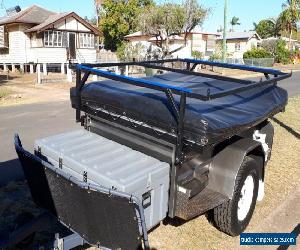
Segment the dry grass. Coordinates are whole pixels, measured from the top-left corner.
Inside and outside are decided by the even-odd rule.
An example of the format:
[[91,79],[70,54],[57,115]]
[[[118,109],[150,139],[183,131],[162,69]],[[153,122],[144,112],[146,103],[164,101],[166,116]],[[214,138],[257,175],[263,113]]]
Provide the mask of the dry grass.
[[6,98],[14,92],[12,91],[8,88],[4,86],[0,86],[0,100],[4,100],[2,99]]

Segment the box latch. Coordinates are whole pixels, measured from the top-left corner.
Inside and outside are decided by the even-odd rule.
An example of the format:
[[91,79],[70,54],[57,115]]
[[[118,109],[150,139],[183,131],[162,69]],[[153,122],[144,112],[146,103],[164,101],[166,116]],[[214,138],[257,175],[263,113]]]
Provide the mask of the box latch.
[[144,209],[150,206],[151,206],[151,191],[148,192],[143,194],[142,197],[142,204]]

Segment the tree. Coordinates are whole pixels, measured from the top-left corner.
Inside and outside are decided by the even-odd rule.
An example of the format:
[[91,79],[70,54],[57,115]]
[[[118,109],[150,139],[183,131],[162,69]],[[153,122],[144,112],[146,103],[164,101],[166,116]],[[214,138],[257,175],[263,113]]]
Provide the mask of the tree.
[[281,6],[283,7],[283,11],[281,13],[278,18],[277,27],[282,31],[287,31],[289,34],[289,46],[291,49],[291,41],[293,33],[293,31],[297,31],[297,23],[300,19],[300,0],[288,0]]
[[275,57],[275,62],[280,63],[286,64],[290,62],[291,60],[292,54],[289,49],[286,48],[286,43],[284,40],[280,39],[271,39],[269,40],[265,40],[261,43],[261,47],[267,51],[271,54],[274,59]]
[[[174,52],[178,51],[186,46],[188,36],[193,29],[198,25],[201,26],[207,15],[208,10],[203,7],[195,0],[187,0],[183,4],[169,3],[164,3],[160,5],[152,6],[141,14],[139,20],[140,26],[140,30],[145,34],[152,36],[156,38],[155,42],[157,47],[161,49],[162,53],[162,57],[170,56]],[[183,39],[183,45],[173,50],[170,50],[170,40],[175,36],[181,36]]]
[[104,0],[101,10],[100,16],[99,27],[103,34],[104,38],[104,47],[109,50],[114,51],[120,46],[124,40],[124,36],[125,36],[132,32],[136,31],[137,25],[137,18],[143,10],[154,4],[153,3],[152,0]]
[[231,32],[235,31],[234,30],[234,26],[239,25],[241,25],[240,21],[239,23],[239,18],[235,16],[233,16],[230,22],[230,24],[232,28],[231,27]]
[[95,17],[89,18],[86,16],[85,15],[84,20],[95,26],[97,26],[97,18]]
[[218,29],[217,28],[217,32],[223,32],[223,30],[224,30],[222,26],[220,25]]
[[270,37],[274,37],[278,35],[278,31],[276,23],[277,23],[277,21],[273,19],[263,19],[265,20],[261,20],[258,24],[253,23],[255,24],[255,30],[262,39],[265,39]]

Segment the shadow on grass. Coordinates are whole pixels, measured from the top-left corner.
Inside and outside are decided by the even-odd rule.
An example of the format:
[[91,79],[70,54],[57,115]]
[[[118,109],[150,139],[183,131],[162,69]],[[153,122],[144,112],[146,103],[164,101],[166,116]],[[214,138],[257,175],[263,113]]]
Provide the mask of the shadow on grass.
[[16,79],[21,78],[21,76],[13,76],[4,74],[0,74],[0,86],[3,85],[4,85],[10,81]]
[[274,117],[270,119],[274,120],[273,121],[285,129],[291,134],[297,138],[298,139],[300,139],[300,133],[299,133],[292,128],[285,124],[276,118]]

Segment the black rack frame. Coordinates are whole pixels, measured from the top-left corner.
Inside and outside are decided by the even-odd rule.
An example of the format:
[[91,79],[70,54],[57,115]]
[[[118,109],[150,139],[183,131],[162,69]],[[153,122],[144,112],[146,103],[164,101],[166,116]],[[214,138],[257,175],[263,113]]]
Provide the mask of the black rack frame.
[[[76,114],[76,122],[82,122],[81,111],[81,90],[91,74],[97,75],[108,79],[157,90],[165,93],[177,123],[175,157],[175,164],[177,165],[183,162],[183,155],[182,151],[183,145],[183,127],[187,98],[195,98],[203,101],[207,101],[239,93],[270,84],[277,84],[278,81],[291,77],[292,73],[286,73],[274,69],[224,63],[220,62],[214,62],[205,60],[185,59],[175,58],[177,59],[169,59],[150,61],[136,61],[130,62],[108,63],[84,64],[79,64],[73,65],[70,67],[76,70],[76,93],[77,97]],[[212,94],[209,87],[206,94],[198,93],[193,92],[191,89],[164,84],[159,82],[155,82],[140,78],[135,78],[116,74],[105,70],[95,69],[98,68],[115,67],[118,66],[139,66],[173,72],[210,78],[222,81],[228,81],[237,82],[243,85],[243,86]],[[256,81],[246,80],[223,76],[208,74],[201,72],[194,72],[196,65],[205,65],[214,66],[223,68],[240,70],[261,73],[265,75],[265,80]],[[178,63],[178,62],[187,64],[185,69],[178,69],[176,68],[163,66],[164,63]],[[175,101],[174,95],[180,95],[180,102],[178,106]],[[270,75],[274,76],[271,79]]]

